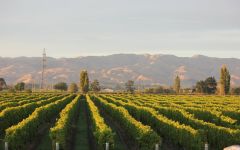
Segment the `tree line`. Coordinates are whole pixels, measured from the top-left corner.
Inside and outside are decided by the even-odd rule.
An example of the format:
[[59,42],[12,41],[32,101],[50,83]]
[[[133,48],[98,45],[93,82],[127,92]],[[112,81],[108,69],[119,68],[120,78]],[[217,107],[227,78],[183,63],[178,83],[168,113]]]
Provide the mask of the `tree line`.
[[[99,81],[97,79],[93,80],[94,81],[90,83],[87,71],[86,70],[82,70],[80,74],[80,81],[79,85],[75,83],[71,83],[68,87],[68,84],[65,82],[60,82],[56,83],[53,87],[53,89],[61,91],[67,91],[73,93],[75,93],[79,91],[83,93],[86,93],[90,91],[97,92],[99,92],[101,89]],[[12,93],[17,91],[22,92],[27,92],[31,93],[32,92],[30,88],[27,88],[25,83],[24,82],[20,82],[15,85],[12,87],[8,87],[4,79],[2,78],[0,78],[0,91],[8,89],[9,92],[13,92]]]
[[[231,88],[231,76],[229,71],[225,64],[221,68],[220,75],[220,79],[218,83],[214,76],[208,77],[204,80],[199,80],[193,88],[182,89],[181,86],[181,79],[179,75],[176,75],[173,86],[171,87],[167,87],[159,86],[155,87],[145,88],[141,91],[139,91],[144,93],[167,94],[179,94],[190,93],[211,94],[218,94],[222,95],[231,94],[240,95],[240,87],[235,88]],[[59,82],[52,87],[56,90],[64,91],[68,91],[74,93],[79,92],[86,93],[90,91],[94,92],[98,92],[101,91],[101,87],[99,81],[96,79],[91,82],[90,82],[87,70],[82,70],[80,73],[80,80],[79,84],[75,83],[71,83],[70,85],[64,82]],[[14,87],[8,88],[10,92],[20,91],[31,92],[33,92],[29,89],[30,88],[26,89],[26,84],[23,82],[19,82],[21,83],[17,83]],[[128,80],[125,84],[125,91],[129,93],[133,93],[136,92],[136,87],[133,80]],[[0,77],[0,91],[7,89],[7,85],[4,79]]]
[[84,70],[80,72],[80,81],[79,86],[75,83],[71,83],[68,88],[68,86],[67,83],[63,82],[57,83],[58,84],[54,85],[54,89],[60,90],[62,91],[66,91],[68,90],[70,92],[75,93],[79,91],[83,93],[86,93],[90,91],[97,92],[99,92],[101,89],[99,81],[97,79],[93,80],[94,81],[90,83],[88,73],[86,70]]
[[[206,94],[215,94],[226,95],[231,93],[232,94],[240,94],[240,88],[232,88],[231,90],[231,76],[229,71],[226,66],[227,65],[223,65],[221,68],[220,75],[220,80],[218,83],[214,76],[206,78],[205,80],[201,80],[197,82],[195,86],[192,88],[192,92]],[[174,90],[175,88],[176,93],[180,93],[181,85],[179,76],[177,75],[175,79]]]
[[168,88],[160,86],[153,88],[144,89],[146,93],[155,93],[174,94],[172,93],[179,94],[189,93],[208,94],[214,94],[225,95],[229,94],[240,95],[240,87],[231,88],[231,76],[229,71],[226,65],[224,65],[221,67],[220,74],[220,80],[218,83],[214,76],[208,77],[204,80],[199,80],[193,88],[182,89],[181,86],[181,80],[179,75],[176,75],[175,80],[174,78],[174,83],[173,87]]

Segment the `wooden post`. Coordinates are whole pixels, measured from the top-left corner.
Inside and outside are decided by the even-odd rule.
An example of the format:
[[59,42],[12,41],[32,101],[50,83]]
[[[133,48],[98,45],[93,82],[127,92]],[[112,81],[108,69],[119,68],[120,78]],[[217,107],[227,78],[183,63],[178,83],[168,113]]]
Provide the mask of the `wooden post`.
[[205,143],[205,147],[204,150],[208,150],[208,143]]
[[56,150],[59,150],[60,146],[59,148],[59,143],[57,141],[56,146]]
[[3,150],[8,150],[8,142],[5,142],[5,147],[4,145],[5,149]]
[[159,144],[156,144],[155,146],[155,150],[159,150]]
[[106,143],[106,150],[109,150],[109,143]]

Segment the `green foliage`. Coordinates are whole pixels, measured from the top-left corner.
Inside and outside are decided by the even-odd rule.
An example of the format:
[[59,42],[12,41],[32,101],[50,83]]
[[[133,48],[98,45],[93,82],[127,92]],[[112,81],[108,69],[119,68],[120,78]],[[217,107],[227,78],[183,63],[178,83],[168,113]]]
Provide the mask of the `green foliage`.
[[56,123],[54,127],[50,129],[50,133],[49,133],[51,138],[54,143],[59,142],[60,144],[61,149],[67,150],[70,145],[67,143],[71,142],[68,140],[71,135],[72,131],[72,126],[71,128],[72,122],[77,116],[77,112],[79,108],[80,103],[80,99],[81,97],[79,94],[76,98],[63,109],[60,114],[60,118]]
[[211,94],[215,94],[217,89],[217,83],[214,77],[209,77],[204,81],[202,81],[202,80],[196,83],[196,92],[199,93]]
[[91,84],[91,86],[90,86],[92,91],[95,92],[99,92],[101,89],[99,81],[95,79]]
[[225,128],[220,126],[216,126],[215,124],[196,119],[194,116],[183,110],[182,109],[170,108],[158,107],[160,108],[153,107],[157,110],[162,114],[168,117],[169,119],[178,120],[178,121],[190,126],[196,129],[203,130],[204,132],[204,134],[203,139],[207,139],[208,143],[213,147],[217,149],[220,149],[228,145],[229,144],[234,144],[234,142],[239,142],[240,138],[238,136],[240,135],[240,131],[228,128]]
[[175,143],[181,145],[188,150],[193,150],[191,149],[197,150],[201,150],[203,146],[203,143],[201,133],[194,129],[189,126],[183,125],[179,123],[169,119],[161,115],[155,110],[152,109],[152,108],[136,106],[130,102],[124,103],[126,102],[121,102],[121,100],[120,99],[116,100],[108,98],[103,98],[109,101],[107,102],[118,104],[116,105],[122,106],[128,110],[131,115],[145,124],[152,126],[152,128],[160,134],[169,139]]
[[[168,135],[164,132],[166,129],[163,124],[160,126],[159,133],[165,137],[170,137],[171,141],[176,141],[186,149],[202,149],[203,145],[202,146],[203,142],[208,142],[213,149],[220,150],[229,145],[240,142],[240,126],[235,124],[239,123],[240,117],[239,118],[240,113],[237,109],[233,110],[235,108],[230,108],[227,105],[226,108],[219,109],[220,106],[224,106],[226,102],[232,103],[237,97],[227,97],[227,100],[225,97],[209,96],[193,96],[184,96],[178,97],[179,101],[176,101],[176,97],[167,96],[162,96],[162,100],[160,101],[158,96],[145,96],[141,95],[141,98],[136,98],[136,96],[123,96],[118,97],[114,96],[111,96],[118,99],[113,99],[111,100],[108,95],[109,103],[114,103],[118,105],[123,106],[134,116],[143,122],[152,126],[154,130],[158,130],[156,125],[153,120],[149,120],[153,114],[150,115],[144,114],[141,115],[143,107],[146,110],[152,108],[160,114],[162,114],[167,117],[165,119],[177,121],[185,126],[191,127],[198,130],[198,141],[195,136],[193,137],[188,136],[182,133],[179,138],[184,137],[185,140],[178,139],[177,135]],[[201,108],[188,110],[190,106],[195,107],[199,106],[205,109],[202,111],[209,111],[206,113],[200,112]],[[223,113],[212,110],[206,110],[205,106],[210,108],[208,109],[218,109],[224,112]],[[194,105],[192,102],[194,97],[194,102],[199,104]],[[160,107],[158,102],[164,102]],[[238,122],[234,119],[228,117],[228,115],[238,120]],[[235,106],[239,99],[231,106]],[[180,128],[176,125],[175,130]],[[174,132],[174,127],[173,129],[168,132]],[[222,105],[214,104],[217,102]],[[170,103],[167,106],[165,102]],[[208,119],[205,121],[201,120],[203,119]],[[186,139],[187,136],[191,139]],[[134,105],[130,104],[134,102]],[[215,123],[210,123],[209,121],[213,122]],[[164,128],[164,131],[160,130]],[[177,138],[177,139],[173,139],[171,138]],[[198,145],[200,147],[195,147]],[[147,112],[151,112],[150,110]],[[188,113],[188,111],[192,113]],[[106,97],[103,98],[107,99]],[[144,119],[142,118],[147,117]]]
[[15,90],[19,91],[23,91],[25,88],[25,83],[23,82],[19,82],[21,83],[17,83],[15,86]]
[[64,82],[60,82],[54,85],[54,89],[63,91],[67,91],[68,87],[66,83]]
[[87,93],[89,90],[89,79],[88,74],[86,70],[82,70],[84,71],[81,71],[80,76],[80,89],[82,93]]
[[48,99],[45,99],[45,97],[41,97],[37,99],[33,100],[27,100],[31,103],[29,103],[19,106],[13,107],[9,107],[15,105],[16,102],[11,105],[8,105],[8,108],[4,109],[0,114],[0,135],[2,135],[4,134],[4,130],[11,126],[12,125],[16,124],[25,118],[29,116],[37,107],[41,107],[42,106],[53,102],[63,97],[64,96],[55,96]]
[[160,142],[160,137],[148,126],[143,125],[142,123],[136,120],[131,116],[127,110],[122,107],[117,106],[111,103],[109,103],[105,100],[99,97],[96,97],[91,99],[95,100],[94,101],[110,115],[119,122],[119,123],[125,130],[138,144],[138,149],[141,150],[145,150],[154,149],[155,144]]
[[135,90],[134,81],[132,80],[128,80],[125,84],[126,91],[132,94],[133,94]]
[[69,87],[69,92],[74,93],[76,93],[78,91],[78,87],[76,83],[71,83]]
[[174,88],[177,94],[180,93],[181,85],[181,81],[179,76],[177,75],[174,82]]
[[229,94],[230,90],[230,86],[231,78],[230,74],[226,66],[227,65],[223,65],[221,69],[220,80],[220,94],[222,95]]
[[40,127],[47,122],[49,122],[52,118],[53,117],[57,116],[61,110],[62,109],[75,97],[75,95],[71,95],[62,99],[46,105],[44,106],[39,107],[27,118],[22,121],[16,125],[12,126],[6,130],[5,141],[9,142],[10,149],[25,149],[26,143],[30,142],[36,135]]
[[86,97],[86,99],[90,113],[91,117],[91,119],[93,126],[94,137],[96,138],[97,143],[99,147],[99,149],[104,150],[105,148],[105,144],[107,141],[110,145],[110,149],[113,149],[114,147],[114,134],[111,129],[111,128],[106,125],[103,118],[100,116],[98,108],[94,104],[88,94]]
[[205,80],[206,88],[206,92],[209,94],[215,94],[217,89],[217,83],[215,78],[213,77],[209,77]]
[[210,143],[210,148],[216,150],[221,150],[225,147],[233,144],[240,143],[240,113],[239,108],[240,100],[239,96],[193,95],[177,95],[123,94],[104,94],[86,96],[86,99],[78,101],[74,99],[74,95],[67,97],[65,95],[53,93],[35,93],[29,94],[21,92],[22,93],[1,93],[0,98],[0,135],[6,139],[9,143],[10,149],[26,149],[26,146],[35,141],[39,132],[44,125],[54,119],[60,114],[60,118],[52,129],[50,134],[52,138],[53,142],[60,141],[60,147],[66,150],[70,142],[70,136],[73,134],[72,127],[73,118],[77,116],[81,104],[88,109],[94,137],[99,149],[104,149],[105,142],[110,142],[110,149],[114,149],[114,134],[110,128],[106,125],[100,114],[99,109],[110,116],[114,122],[118,124],[134,143],[138,145],[137,149],[153,149],[156,143],[161,143],[161,138],[157,135],[160,135],[173,144],[178,146],[183,149],[188,150],[199,150],[204,149],[204,142]]
[[207,86],[205,82],[201,80],[202,81],[198,81],[196,84],[196,92],[199,93],[206,93],[207,91]]
[[217,125],[222,126],[230,127],[235,128],[234,126],[236,123],[238,121],[227,116],[224,116],[221,112],[214,110],[203,108],[198,108],[192,107],[184,108],[184,107],[180,109],[184,109],[188,112],[194,115],[195,118],[206,121],[207,122],[211,122]]

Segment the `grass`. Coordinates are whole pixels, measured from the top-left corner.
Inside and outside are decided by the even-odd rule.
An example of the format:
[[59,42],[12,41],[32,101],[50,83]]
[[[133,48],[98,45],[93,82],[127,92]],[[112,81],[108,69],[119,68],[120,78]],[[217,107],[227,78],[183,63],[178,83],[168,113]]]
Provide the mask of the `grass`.
[[[116,134],[114,138],[115,145],[114,149],[117,150],[127,150],[128,149],[122,140],[122,138],[121,140],[118,134]],[[114,131],[118,130],[114,128],[116,127],[111,126],[112,130]]]
[[89,146],[88,137],[89,139],[88,134],[88,127],[87,120],[86,116],[87,117],[85,112],[86,106],[83,100],[81,100],[81,102],[80,107],[79,112],[80,110],[77,124],[76,134],[75,136],[75,140],[74,144],[75,142],[74,149],[77,150],[90,150]]
[[100,111],[101,116],[103,117],[106,124],[112,129],[115,134],[114,139],[115,144],[114,146],[114,150],[127,150],[129,149],[126,144],[126,140],[127,140],[129,139],[125,139],[125,138],[127,134],[128,133],[126,133],[121,129],[120,131],[120,127],[117,122],[115,122],[111,116],[106,113],[105,114],[103,110],[99,108],[99,105],[98,107]]
[[45,135],[44,133],[44,137],[43,135],[41,142],[38,147],[37,150],[52,150],[52,144],[49,134],[49,129],[46,133]]

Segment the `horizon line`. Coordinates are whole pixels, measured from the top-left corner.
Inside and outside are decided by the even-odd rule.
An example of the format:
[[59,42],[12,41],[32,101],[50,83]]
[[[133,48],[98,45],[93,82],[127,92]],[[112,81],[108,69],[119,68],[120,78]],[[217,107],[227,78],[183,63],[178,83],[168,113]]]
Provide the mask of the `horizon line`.
[[[157,55],[162,56],[160,55],[165,56],[173,56],[181,58],[188,58],[205,57],[211,58],[228,59],[240,59],[240,58],[236,57],[224,57],[212,56],[201,54],[195,54],[191,56],[181,56],[173,54],[163,53],[111,53],[113,54],[109,54],[95,55],[97,54],[89,55],[82,55],[81,57],[81,55],[74,57],[59,57],[49,56],[47,55],[48,58],[62,59],[66,58],[65,59],[77,58],[92,57],[103,57],[117,55],[143,55],[141,56],[147,55],[152,56]],[[0,56],[0,58],[12,58],[10,59],[19,58],[25,57],[28,58],[42,58],[41,54],[40,56],[12,56],[14,57],[8,56]]]

